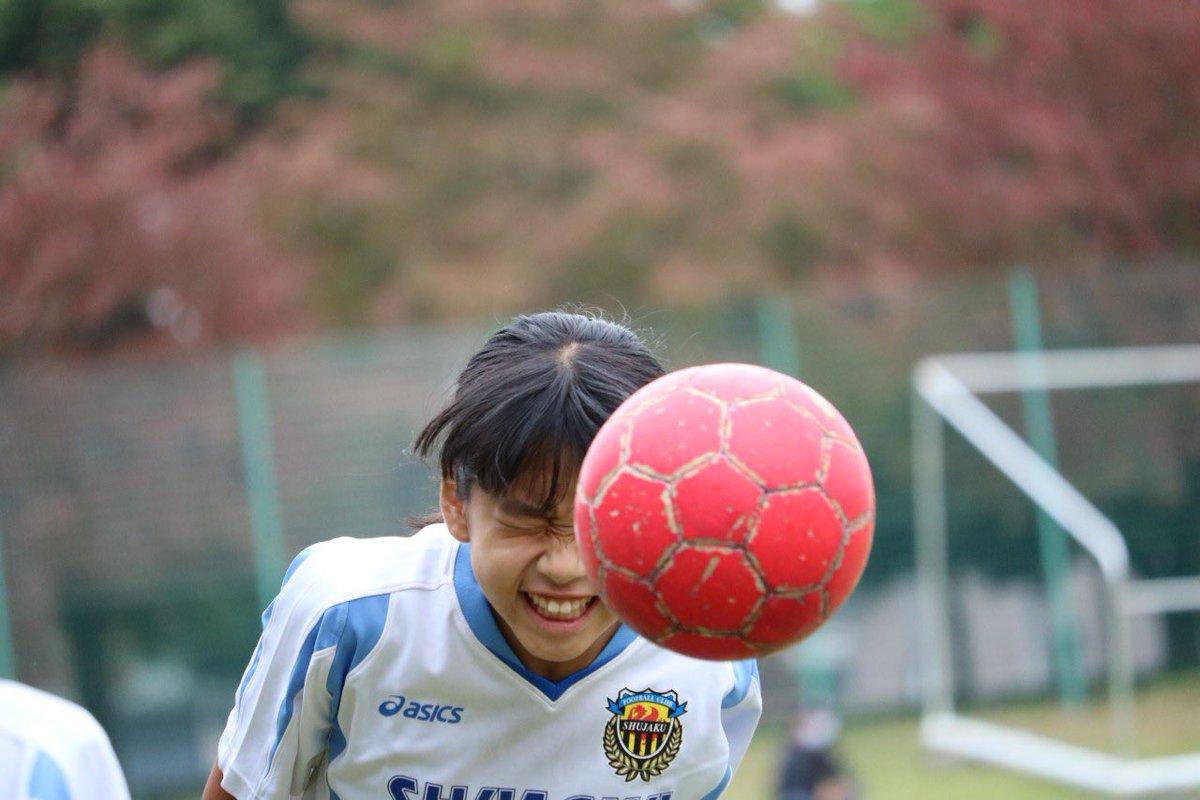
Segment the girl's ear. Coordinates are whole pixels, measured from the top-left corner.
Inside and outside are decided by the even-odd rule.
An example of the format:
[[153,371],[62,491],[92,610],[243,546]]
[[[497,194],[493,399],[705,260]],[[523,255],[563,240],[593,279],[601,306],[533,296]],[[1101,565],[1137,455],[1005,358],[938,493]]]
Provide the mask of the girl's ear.
[[439,500],[441,513],[449,530],[454,537],[461,542],[469,542],[469,532],[466,514],[465,501],[458,496],[457,485],[453,479],[443,478],[440,484]]

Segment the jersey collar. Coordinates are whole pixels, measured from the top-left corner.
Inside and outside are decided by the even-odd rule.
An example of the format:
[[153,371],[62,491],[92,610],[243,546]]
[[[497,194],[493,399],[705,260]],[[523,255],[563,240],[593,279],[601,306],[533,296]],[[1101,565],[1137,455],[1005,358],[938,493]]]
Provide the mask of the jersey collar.
[[496,623],[490,606],[471,569],[469,544],[459,544],[454,567],[454,583],[459,603],[472,633],[491,652],[517,674],[552,700],[556,700],[571,686],[594,672],[617,656],[638,637],[633,630],[622,624],[604,648],[588,666],[556,682],[535,674],[522,665]]

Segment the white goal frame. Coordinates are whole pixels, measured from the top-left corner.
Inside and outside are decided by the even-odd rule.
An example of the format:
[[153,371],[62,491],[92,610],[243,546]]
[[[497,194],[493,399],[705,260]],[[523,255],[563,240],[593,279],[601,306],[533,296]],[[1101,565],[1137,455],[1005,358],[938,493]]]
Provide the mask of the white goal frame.
[[[1128,546],[1119,529],[980,399],[981,394],[1029,391],[1146,386],[1200,383],[1200,344],[1162,347],[941,355],[923,358],[913,370],[913,484],[918,586],[924,659],[921,740],[927,749],[1027,773],[1111,796],[1126,797],[1200,789],[1200,752],[1142,759],[1135,755],[1134,664],[1130,619],[1138,615],[1200,610],[1200,576],[1136,580],[1131,572]],[[1103,579],[1107,685],[1112,731],[1112,752],[1093,749],[972,717],[956,712],[951,642],[944,437],[945,425],[955,429],[1095,560]]]

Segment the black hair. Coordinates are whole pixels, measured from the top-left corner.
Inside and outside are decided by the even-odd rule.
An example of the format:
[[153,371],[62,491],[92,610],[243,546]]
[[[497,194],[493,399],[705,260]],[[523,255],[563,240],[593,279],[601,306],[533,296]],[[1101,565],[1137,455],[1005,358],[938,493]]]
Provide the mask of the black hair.
[[530,469],[546,469],[541,508],[549,513],[567,488],[563,472],[577,468],[599,428],[625,399],[643,385],[664,374],[664,368],[644,341],[628,327],[600,317],[562,311],[522,315],[491,335],[458,376],[453,399],[423,429],[413,444],[418,455],[427,458],[441,440],[439,462],[442,478],[455,480],[459,496],[465,500],[473,484],[492,494],[501,495]]

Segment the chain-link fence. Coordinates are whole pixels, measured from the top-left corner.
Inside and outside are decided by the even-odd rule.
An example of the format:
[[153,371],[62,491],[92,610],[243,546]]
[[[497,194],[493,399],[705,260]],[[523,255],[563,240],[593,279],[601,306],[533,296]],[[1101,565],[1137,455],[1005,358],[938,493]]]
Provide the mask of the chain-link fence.
[[[0,540],[17,678],[86,703],[109,729],[138,798],[198,789],[213,759],[215,740],[258,632],[261,607],[288,559],[309,543],[339,535],[370,536],[406,531],[408,519],[436,503],[436,478],[407,450],[414,434],[446,398],[453,376],[497,320],[455,326],[432,326],[294,342],[264,351],[240,351],[170,364],[10,363],[0,370]],[[874,290],[828,286],[774,299],[736,298],[717,308],[627,313],[633,326],[649,334],[669,368],[722,360],[754,361],[794,372],[825,394],[856,427],[874,467],[878,499],[876,543],[862,587],[848,606],[837,669],[848,704],[861,708],[905,706],[915,702],[916,647],[911,580],[913,566],[909,373],[917,358],[933,352],[1012,350],[1014,339],[1007,275],[901,283]],[[1123,528],[1139,571],[1148,575],[1200,574],[1195,521],[1200,518],[1200,389],[1056,393],[1051,398],[1062,472]],[[992,627],[962,653],[978,697],[1048,691],[1052,683],[1033,509],[964,443],[950,443],[951,557],[961,581],[960,619],[978,616]],[[1200,342],[1200,269],[1167,263],[1040,280],[1043,341],[1048,348]],[[1200,660],[1200,636],[1195,615],[1155,624],[1156,656],[1146,669],[1195,666]],[[792,699],[791,670],[806,659],[789,656],[764,663],[764,680]],[[1000,397],[994,407],[1020,430],[1021,397]],[[997,644],[1015,636],[1023,643],[1014,651]]]

